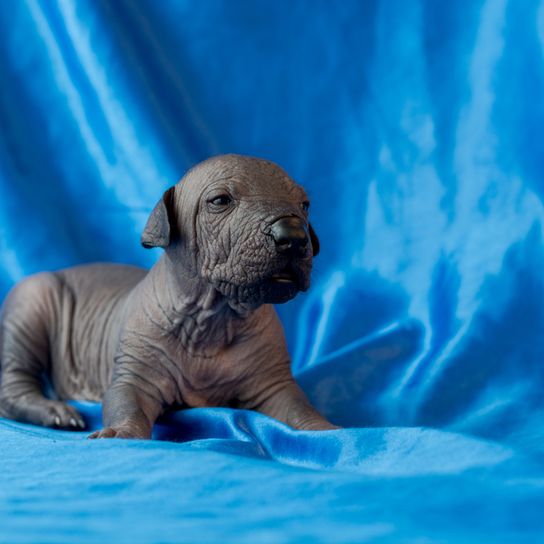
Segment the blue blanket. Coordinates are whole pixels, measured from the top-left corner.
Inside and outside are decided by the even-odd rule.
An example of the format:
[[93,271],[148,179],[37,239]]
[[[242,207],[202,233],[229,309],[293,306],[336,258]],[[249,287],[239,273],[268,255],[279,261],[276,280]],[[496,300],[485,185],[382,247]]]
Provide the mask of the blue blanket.
[[[263,415],[228,409],[196,409],[169,415],[157,424],[154,441],[86,440],[87,433],[68,433],[0,419],[0,542],[260,542],[536,542],[544,540],[544,208],[544,4],[529,0],[462,0],[447,3],[428,0],[260,1],[44,1],[0,2],[0,300],[17,280],[33,272],[95,261],[112,261],[151,266],[160,252],[139,247],[139,235],[155,200],[193,164],[215,153],[234,152],[266,157],[279,163],[310,191],[311,217],[322,244],[310,292],[279,308],[298,381],[316,406],[344,430],[299,433]],[[91,430],[100,426],[100,406],[79,403]]]

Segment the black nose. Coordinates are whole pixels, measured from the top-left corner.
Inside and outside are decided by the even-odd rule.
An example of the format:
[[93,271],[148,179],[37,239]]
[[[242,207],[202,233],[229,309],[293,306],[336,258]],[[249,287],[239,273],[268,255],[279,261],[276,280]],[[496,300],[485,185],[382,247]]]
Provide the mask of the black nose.
[[293,256],[303,256],[306,252],[309,241],[307,227],[304,221],[297,217],[282,217],[271,225],[271,234],[274,239],[277,251],[281,253]]

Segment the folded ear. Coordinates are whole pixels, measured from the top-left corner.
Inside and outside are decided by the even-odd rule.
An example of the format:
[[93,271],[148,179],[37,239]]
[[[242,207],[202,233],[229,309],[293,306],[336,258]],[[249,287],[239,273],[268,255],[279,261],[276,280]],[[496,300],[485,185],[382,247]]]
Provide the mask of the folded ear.
[[310,239],[313,251],[313,255],[314,257],[319,254],[320,248],[320,243],[318,238],[311,224],[309,224],[309,231]]
[[141,237],[141,243],[146,248],[160,247],[165,248],[169,245],[171,240],[173,227],[175,224],[173,214],[174,185],[165,192],[150,214]]

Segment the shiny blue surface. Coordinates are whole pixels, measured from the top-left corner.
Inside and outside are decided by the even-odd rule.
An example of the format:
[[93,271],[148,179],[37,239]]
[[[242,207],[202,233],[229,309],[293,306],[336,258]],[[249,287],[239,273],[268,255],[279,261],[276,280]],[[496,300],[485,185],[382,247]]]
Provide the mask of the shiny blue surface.
[[[311,292],[280,308],[297,378],[314,403],[336,423],[352,428],[320,434],[295,432],[258,414],[222,409],[189,411],[171,416],[158,425],[155,442],[86,441],[84,433],[66,433],[0,420],[0,542],[93,542],[107,538],[130,542],[216,541],[243,542],[536,542],[544,539],[544,276],[543,226],[544,168],[544,2],[504,0],[415,1],[183,1],[22,1],[0,3],[0,298],[19,279],[32,272],[94,261],[115,261],[150,266],[159,254],[139,247],[139,234],[155,201],[189,166],[214,153],[233,152],[266,157],[284,166],[310,192],[312,222],[322,241]],[[99,407],[83,406],[90,428],[99,425]]]

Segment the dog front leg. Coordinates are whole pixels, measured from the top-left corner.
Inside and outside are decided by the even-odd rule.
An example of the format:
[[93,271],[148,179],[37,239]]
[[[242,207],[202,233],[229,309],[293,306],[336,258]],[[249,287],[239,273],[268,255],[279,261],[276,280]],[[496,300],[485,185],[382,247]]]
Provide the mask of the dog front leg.
[[296,429],[301,430],[330,430],[339,428],[328,421],[314,408],[311,405],[303,392],[293,379],[284,384],[273,393],[254,408],[258,411],[279,420]]
[[161,412],[161,406],[159,402],[135,387],[127,383],[119,384],[113,383],[106,392],[103,401],[103,420],[104,428],[91,434],[88,438],[130,438],[147,439],[151,438],[152,427]]

